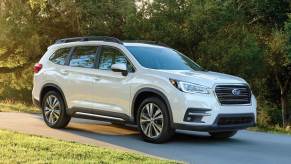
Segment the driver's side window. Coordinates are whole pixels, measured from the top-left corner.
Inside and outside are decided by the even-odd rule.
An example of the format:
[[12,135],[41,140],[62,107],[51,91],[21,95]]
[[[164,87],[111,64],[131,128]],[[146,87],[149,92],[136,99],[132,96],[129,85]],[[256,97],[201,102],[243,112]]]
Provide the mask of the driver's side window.
[[128,71],[131,72],[133,71],[133,67],[124,54],[120,51],[114,48],[110,47],[102,47],[101,53],[100,54],[99,65],[99,69],[102,70],[111,70],[111,66],[114,64],[118,64],[122,63],[127,65]]

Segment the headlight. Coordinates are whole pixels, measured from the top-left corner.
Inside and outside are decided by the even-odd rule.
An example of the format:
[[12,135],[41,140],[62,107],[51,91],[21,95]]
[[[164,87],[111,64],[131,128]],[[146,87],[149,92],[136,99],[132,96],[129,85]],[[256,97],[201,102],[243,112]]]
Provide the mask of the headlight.
[[208,94],[210,93],[208,88],[207,87],[192,83],[188,82],[181,81],[172,79],[170,79],[171,84],[175,86],[178,89],[184,92],[189,93],[195,93]]

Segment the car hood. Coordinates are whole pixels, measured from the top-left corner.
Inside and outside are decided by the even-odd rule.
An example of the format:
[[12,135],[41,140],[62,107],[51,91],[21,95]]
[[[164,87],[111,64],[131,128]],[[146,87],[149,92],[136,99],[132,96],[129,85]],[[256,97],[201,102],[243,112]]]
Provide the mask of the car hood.
[[226,74],[209,71],[194,71],[176,70],[156,70],[158,71],[166,76],[171,79],[173,79],[185,81],[190,82],[208,87],[210,87],[210,88],[217,84],[247,84],[247,82],[243,79],[242,78]]

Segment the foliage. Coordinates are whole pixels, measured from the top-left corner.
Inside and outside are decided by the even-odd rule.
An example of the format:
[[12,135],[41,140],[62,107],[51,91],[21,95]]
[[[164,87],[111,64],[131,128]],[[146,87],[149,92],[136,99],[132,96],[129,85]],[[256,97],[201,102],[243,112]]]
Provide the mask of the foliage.
[[148,157],[133,153],[119,151],[86,145],[70,142],[61,141],[53,139],[39,137],[12,132],[0,130],[0,159],[1,163],[103,163],[168,163],[178,163],[173,161],[160,160]]
[[277,134],[284,134],[291,135],[291,132],[290,127],[284,128],[281,127],[283,126],[277,125],[273,126],[259,126],[250,128],[248,129],[252,131],[267,132]]
[[276,105],[268,103],[268,102],[262,100],[260,104],[258,106],[258,116],[257,123],[259,127],[265,127],[279,125],[282,123],[281,112],[281,111]]
[[266,61],[270,69],[270,73],[274,75],[276,82],[277,82],[280,89],[280,97],[281,101],[282,113],[283,125],[287,127],[289,120],[290,116],[290,112],[288,109],[288,97],[291,80],[291,60],[289,60],[288,55],[288,37],[287,33],[288,32],[275,30],[271,34],[271,36],[267,42],[267,46]]
[[[250,33],[243,26],[237,25],[233,25],[237,27],[235,28],[229,29],[226,33],[224,29],[219,30],[216,34],[208,38],[204,41],[200,42],[198,52],[202,54],[199,59],[200,63],[204,65],[209,67],[208,69],[220,71],[231,74],[236,75],[247,78],[251,78],[253,76],[258,76],[261,70],[263,54],[261,48],[259,47],[254,35]],[[209,45],[213,45],[210,48]],[[220,67],[223,65],[225,67]]]

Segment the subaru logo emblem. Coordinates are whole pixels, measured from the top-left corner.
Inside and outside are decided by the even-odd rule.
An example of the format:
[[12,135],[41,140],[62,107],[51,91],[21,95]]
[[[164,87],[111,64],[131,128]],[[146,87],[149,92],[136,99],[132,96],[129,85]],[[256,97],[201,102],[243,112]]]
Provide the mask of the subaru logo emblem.
[[239,96],[241,91],[238,89],[234,89],[233,88],[232,93],[234,96]]

